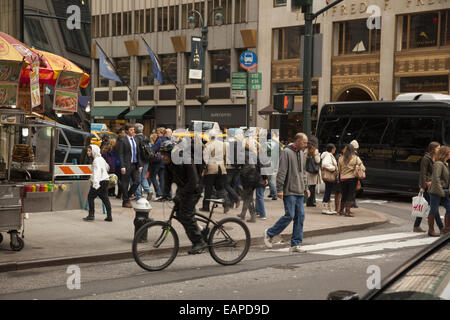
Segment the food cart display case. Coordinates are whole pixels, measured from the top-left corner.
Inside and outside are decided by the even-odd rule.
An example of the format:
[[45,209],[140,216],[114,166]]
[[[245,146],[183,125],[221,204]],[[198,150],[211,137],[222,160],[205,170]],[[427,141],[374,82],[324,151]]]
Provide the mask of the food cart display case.
[[[27,118],[20,110],[0,109],[0,115],[3,119],[0,124],[0,150],[3,157],[3,165],[0,164],[0,185],[13,184],[23,186],[24,190],[24,197],[23,206],[26,213],[84,209],[89,189],[90,172],[82,172],[78,174],[70,174],[74,166],[62,164],[55,164],[55,154],[59,136],[65,136],[55,125],[38,123],[31,118]],[[69,147],[67,152],[71,152]]]

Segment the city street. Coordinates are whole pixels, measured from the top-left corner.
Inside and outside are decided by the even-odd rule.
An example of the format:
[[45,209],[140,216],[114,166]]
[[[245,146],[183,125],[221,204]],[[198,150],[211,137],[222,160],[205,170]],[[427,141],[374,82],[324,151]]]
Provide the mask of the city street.
[[410,217],[410,198],[386,195],[371,195],[358,199],[359,206],[381,212],[389,218],[389,223],[368,229],[331,235],[305,238],[303,247],[309,252],[302,254],[289,254],[285,244],[276,245],[270,250],[260,245],[253,246],[244,261],[235,266],[225,267],[216,264],[207,253],[195,256],[189,256],[184,253],[180,254],[170,267],[160,272],[151,273],[141,270],[133,260],[127,260],[79,265],[81,272],[81,289],[69,290],[66,284],[70,274],[66,273],[68,266],[52,267],[0,273],[2,288],[0,299],[105,299],[206,300],[255,300],[326,299],[329,292],[342,289],[354,291],[362,296],[368,291],[367,280],[371,274],[367,273],[368,266],[379,266],[382,279],[404,262],[436,239],[423,234],[411,233],[412,221]]

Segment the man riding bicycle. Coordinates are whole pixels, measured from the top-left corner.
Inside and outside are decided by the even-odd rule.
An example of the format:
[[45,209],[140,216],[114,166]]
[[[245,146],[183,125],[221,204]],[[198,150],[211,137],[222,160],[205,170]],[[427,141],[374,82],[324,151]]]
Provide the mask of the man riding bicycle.
[[196,165],[192,163],[188,164],[175,164],[172,160],[172,152],[176,143],[170,140],[161,143],[160,151],[165,167],[165,183],[164,198],[169,198],[172,183],[177,184],[177,189],[176,194],[173,200],[175,205],[176,216],[185,229],[187,235],[193,245],[192,249],[187,253],[192,254],[201,253],[207,246],[202,235],[195,216],[195,207],[201,196],[200,174]]

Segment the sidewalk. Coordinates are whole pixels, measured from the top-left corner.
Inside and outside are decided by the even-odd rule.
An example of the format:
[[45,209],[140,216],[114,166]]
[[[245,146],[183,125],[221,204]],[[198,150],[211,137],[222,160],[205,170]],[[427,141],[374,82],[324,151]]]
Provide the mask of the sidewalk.
[[[25,220],[25,248],[18,252],[12,251],[9,246],[10,239],[8,233],[3,233],[4,240],[0,245],[0,272],[48,266],[104,261],[131,258],[131,248],[134,231],[133,221],[135,216],[134,209],[121,208],[121,201],[110,197],[113,209],[113,222],[105,222],[100,200],[96,199],[96,220],[92,222],[86,222],[81,219],[87,215],[87,211],[81,210],[38,213],[30,214],[30,218]],[[382,214],[362,208],[354,209],[355,217],[331,216],[321,214],[319,206],[314,208],[305,207],[306,215],[304,226],[304,237],[332,234],[346,231],[362,229],[387,222],[387,218]],[[265,206],[268,220],[259,220],[255,223],[247,223],[252,237],[252,246],[263,245],[263,233],[265,229],[271,226],[284,214],[283,203],[280,199],[274,201],[266,197]],[[151,201],[153,208],[149,216],[156,220],[164,220],[168,218],[171,210],[166,203],[164,211],[162,203]],[[176,220],[175,228],[180,239],[180,247],[186,249],[192,247],[182,227]],[[218,220],[228,217],[235,217],[240,212],[240,208],[230,210],[227,214],[223,214],[223,208],[219,207],[214,211],[213,219]],[[292,223],[281,235],[286,246],[288,246],[292,230]]]

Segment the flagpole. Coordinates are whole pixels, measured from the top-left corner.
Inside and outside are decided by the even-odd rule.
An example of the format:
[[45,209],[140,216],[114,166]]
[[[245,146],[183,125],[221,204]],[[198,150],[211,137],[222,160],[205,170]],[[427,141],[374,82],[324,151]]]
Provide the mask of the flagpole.
[[[122,82],[122,84],[126,84],[124,85],[129,89],[130,99],[130,104],[131,110],[134,110],[133,100],[133,91],[131,87],[125,82],[118,72],[113,62],[98,43],[96,39],[95,42],[98,47],[109,62],[112,67],[113,67],[116,74]],[[130,62],[131,64],[131,61]]]
[[[166,70],[163,70],[162,66],[160,63],[161,67],[161,71],[164,72],[165,72],[169,79],[176,88],[178,92],[179,89],[177,84],[178,83],[174,81],[170,74],[170,73],[164,71]],[[148,47],[151,49],[151,48],[148,43],[142,35],[141,36],[141,37],[144,42],[147,46]],[[155,54],[155,59],[159,59],[158,58]]]

